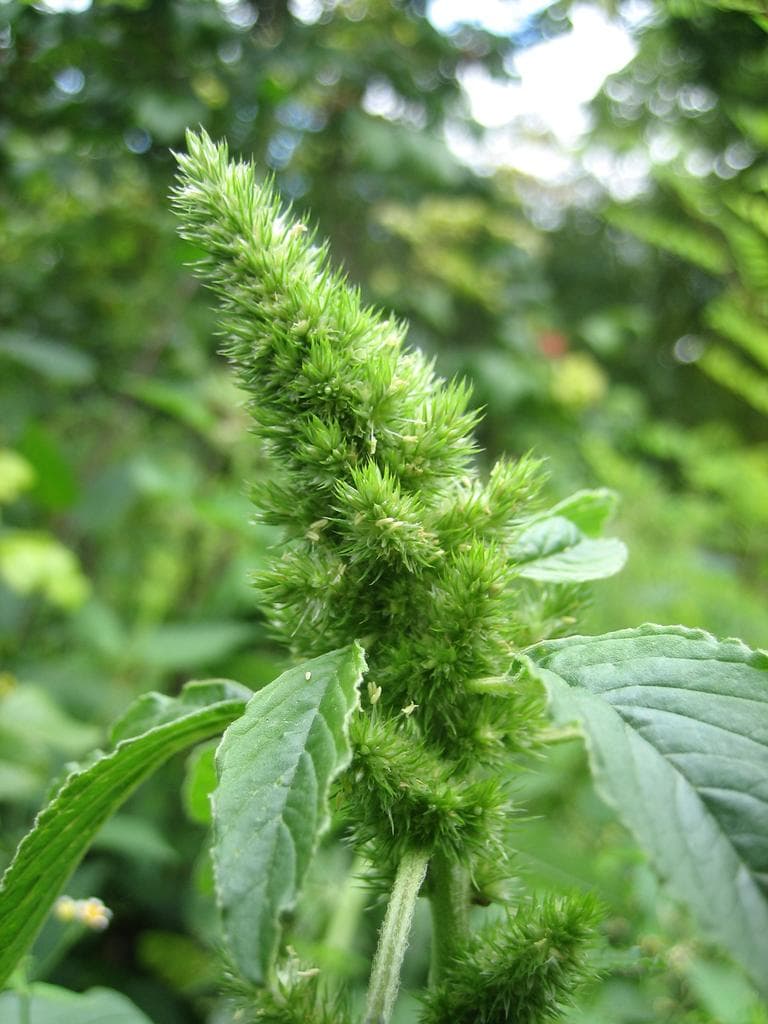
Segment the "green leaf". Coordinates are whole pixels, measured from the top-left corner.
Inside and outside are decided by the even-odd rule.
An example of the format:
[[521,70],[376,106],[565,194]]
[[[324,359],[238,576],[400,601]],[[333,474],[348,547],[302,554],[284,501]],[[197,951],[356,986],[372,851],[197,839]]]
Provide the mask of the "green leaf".
[[[5,1024],[151,1024],[150,1019],[122,994],[105,988],[95,988],[81,994],[48,984],[36,984],[31,986],[29,994],[11,991],[0,994],[0,1019]],[[26,1003],[26,1013],[21,1010]]]
[[713,344],[708,347],[699,361],[700,368],[717,382],[737,394],[761,413],[768,415],[768,377],[751,362],[742,358],[735,352],[721,345]]
[[719,275],[727,273],[732,264],[727,247],[722,239],[702,230],[700,225],[687,220],[658,216],[651,211],[637,206],[623,205],[605,209],[604,214],[609,223],[633,234],[642,240],[683,258],[711,273]]
[[0,801],[12,803],[34,803],[44,789],[45,777],[41,777],[41,771],[36,771],[24,765],[20,765],[4,759],[0,759]]
[[251,690],[239,683],[225,679],[195,680],[187,682],[178,697],[172,697],[152,691],[140,696],[112,726],[110,732],[110,742],[113,747],[124,740],[138,736],[158,726],[173,722],[183,715],[216,704],[237,700],[244,705],[253,695]]
[[23,744],[26,749],[43,746],[62,753],[71,758],[78,757],[94,747],[100,737],[100,730],[95,726],[81,722],[65,713],[42,688],[26,683],[16,685],[2,700],[2,719],[0,723],[0,740],[7,740],[12,744]]
[[[114,733],[120,740],[114,750],[70,775],[49,805],[39,815],[32,830],[22,841],[0,884],[0,985],[4,982],[32,943],[59,892],[87,850],[100,827],[144,779],[179,750],[217,734],[242,713],[245,706],[244,688],[216,681],[212,684],[198,683],[186,687],[175,701],[156,695],[157,717],[126,714]],[[147,698],[137,702],[147,712]]]
[[139,963],[171,989],[191,996],[218,987],[221,979],[220,963],[217,953],[183,934],[161,931],[143,931],[138,939],[137,950]]
[[741,971],[733,965],[714,958],[694,955],[680,967],[686,983],[702,1009],[721,1024],[742,1024],[746,1021],[752,1024],[760,1024],[766,1022],[765,1007]]
[[598,789],[654,859],[658,870],[695,914],[702,926],[729,949],[764,993],[768,993],[768,672],[768,654],[753,651],[737,640],[719,641],[705,632],[680,627],[646,626],[595,637],[575,637],[545,642],[529,649],[523,663],[546,685],[557,723],[581,720]]
[[180,622],[161,624],[137,639],[130,653],[141,664],[166,671],[179,670],[195,670],[218,661],[252,641],[254,632],[252,623],[233,620],[225,621]]
[[28,424],[19,443],[19,450],[31,467],[34,477],[30,496],[49,509],[58,511],[72,507],[79,496],[79,483],[69,455],[65,440],[57,438],[53,431],[46,428],[40,423],[34,421]]
[[236,964],[244,976],[258,984],[266,983],[278,945],[280,915],[293,906],[317,842],[329,821],[328,794],[331,782],[349,762],[348,721],[359,700],[357,690],[366,666],[362,649],[356,644],[306,662],[286,672],[251,699],[242,718],[232,724],[224,735],[216,757],[220,785],[213,796],[214,838],[213,854],[218,897],[223,914],[226,937]]
[[589,537],[597,537],[614,514],[618,503],[618,498],[615,492],[605,488],[590,490],[580,490],[561,501],[549,511],[548,516],[558,516],[567,519]]
[[38,373],[56,383],[64,385],[80,385],[88,383],[94,377],[96,370],[96,363],[90,355],[70,345],[51,340],[37,338],[24,332],[4,332],[0,338],[0,357],[6,357]]
[[626,562],[627,552],[625,545],[617,539],[594,539],[586,536],[572,520],[563,515],[557,515],[538,520],[525,528],[517,537],[510,552],[513,560],[519,567],[519,573],[523,578],[550,583],[575,583],[606,578],[620,571]]
[[106,821],[93,840],[92,849],[110,852],[127,859],[140,863],[144,866],[166,864],[176,864],[179,860],[179,853],[174,845],[165,838],[158,827],[150,821],[137,815],[118,813]]
[[214,742],[196,747],[187,758],[184,782],[182,788],[182,799],[185,812],[191,821],[206,826],[212,823],[211,797],[216,788],[217,780],[215,764],[215,740]]
[[154,377],[125,377],[121,383],[121,391],[171,416],[205,436],[210,436],[214,431],[218,422],[217,414],[206,403],[202,387],[185,382],[158,379]]

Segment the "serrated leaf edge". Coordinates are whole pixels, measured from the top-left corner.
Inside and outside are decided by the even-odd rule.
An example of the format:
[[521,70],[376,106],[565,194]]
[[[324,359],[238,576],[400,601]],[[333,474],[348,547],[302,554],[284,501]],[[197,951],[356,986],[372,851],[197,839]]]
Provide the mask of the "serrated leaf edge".
[[[192,707],[188,713],[170,722],[164,722],[139,734],[120,741],[114,748],[83,768],[76,768],[67,775],[51,800],[36,814],[32,826],[20,842],[0,881],[0,901],[4,897],[4,913],[18,915],[27,904],[31,905],[30,915],[38,921],[21,946],[18,956],[30,945],[42,924],[52,901],[48,901],[44,909],[39,905],[40,895],[33,883],[25,888],[19,885],[18,878],[23,882],[34,868],[34,861],[24,864],[28,849],[38,841],[40,831],[58,816],[68,816],[70,820],[63,821],[59,835],[72,827],[71,812],[67,812],[67,801],[83,797],[93,785],[98,785],[120,759],[126,750],[151,737],[162,738],[162,733],[177,729],[168,758],[188,744],[196,742],[201,726],[199,715],[213,716],[204,733],[209,736],[242,713],[244,701],[231,700],[206,706]],[[75,819],[77,827],[56,859],[69,865],[59,873],[62,886],[87,851],[91,840],[83,841],[83,835],[93,836],[98,828],[167,757],[148,762],[144,751],[139,764],[130,768],[130,774],[122,776],[121,796],[116,805],[107,799],[107,807],[97,807],[94,813]],[[2,966],[0,955],[0,985],[6,981],[18,957]],[[8,885],[12,882],[15,888],[9,893]],[[72,848],[76,851],[74,858],[69,852]]]
[[[735,657],[690,657],[684,660],[719,661],[742,664],[768,671],[768,652],[750,647],[738,638],[720,639],[702,629],[679,625],[669,626],[646,623],[639,627],[629,628],[597,636],[577,635],[542,642],[532,645],[516,656],[515,663],[541,683],[546,692],[549,703],[553,704],[553,686],[546,681],[548,676],[554,677],[559,684],[580,695],[581,700],[593,701],[605,714],[609,715],[627,736],[626,747],[630,753],[633,740],[649,747],[655,757],[662,761],[695,797],[702,809],[702,815],[713,825],[739,867],[734,882],[745,914],[751,909],[742,892],[744,876],[768,915],[768,904],[755,877],[755,872],[746,863],[717,818],[703,800],[698,789],[678,766],[628,723],[617,709],[600,695],[580,686],[573,686],[555,672],[547,668],[545,662],[537,662],[529,654],[537,649],[554,652],[574,642],[583,641],[593,646],[601,641],[660,636],[673,636],[715,644],[719,651],[730,646]],[[607,782],[596,743],[582,718],[576,720],[577,729],[583,738],[595,787],[604,802],[616,812],[619,818],[643,848],[647,846],[623,804],[611,791]],[[768,982],[749,965],[742,963],[759,989],[768,997]],[[653,859],[660,874],[665,877],[672,872],[660,864],[654,852]],[[678,833],[690,851],[685,831],[681,828]],[[691,864],[701,858],[694,850]],[[706,923],[699,909],[695,916]],[[712,927],[718,922],[710,920],[707,926]]]

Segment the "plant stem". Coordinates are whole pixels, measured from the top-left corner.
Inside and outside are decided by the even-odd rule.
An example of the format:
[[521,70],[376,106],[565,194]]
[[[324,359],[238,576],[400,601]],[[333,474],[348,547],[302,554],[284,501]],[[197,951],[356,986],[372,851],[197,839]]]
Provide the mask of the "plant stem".
[[440,979],[446,967],[465,940],[468,932],[469,902],[469,877],[466,869],[460,864],[447,858],[444,854],[436,854],[430,864],[430,887],[429,892],[432,916],[432,940],[430,980],[433,985]]
[[420,851],[410,851],[405,853],[400,862],[381,931],[372,969],[363,1024],[388,1024],[399,988],[401,966],[408,943],[416,901],[425,875],[429,858],[427,853]]

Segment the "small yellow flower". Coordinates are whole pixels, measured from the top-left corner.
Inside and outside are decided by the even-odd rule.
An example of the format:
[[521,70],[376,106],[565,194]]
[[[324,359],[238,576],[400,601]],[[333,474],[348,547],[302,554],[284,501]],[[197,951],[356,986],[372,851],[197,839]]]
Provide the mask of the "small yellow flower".
[[78,920],[91,930],[101,931],[105,930],[108,926],[112,916],[112,912],[98,897],[92,897],[78,902]]
[[54,916],[59,920],[67,923],[77,919],[77,902],[72,897],[65,895],[61,895],[56,901],[54,905]]
[[77,922],[94,931],[102,931],[107,928],[112,917],[112,911],[97,897],[78,900],[66,895],[61,895],[54,905],[54,916],[59,920],[66,923]]

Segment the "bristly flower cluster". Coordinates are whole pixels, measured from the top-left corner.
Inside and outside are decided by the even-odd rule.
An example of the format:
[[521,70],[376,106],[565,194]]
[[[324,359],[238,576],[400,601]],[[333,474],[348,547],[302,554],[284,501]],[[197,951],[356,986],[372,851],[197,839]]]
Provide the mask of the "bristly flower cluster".
[[220,298],[225,349],[249,398],[255,429],[273,456],[275,475],[252,493],[262,518],[285,527],[287,544],[255,583],[274,630],[301,656],[314,656],[358,638],[366,647],[377,705],[375,722],[362,716],[353,728],[359,784],[350,786],[350,812],[365,842],[377,831],[390,854],[400,844],[439,846],[464,859],[492,833],[509,797],[488,775],[529,740],[539,709],[527,700],[501,700],[472,687],[475,679],[506,674],[513,651],[518,598],[508,540],[539,486],[539,466],[532,458],[499,462],[484,482],[474,465],[476,413],[468,408],[469,390],[462,382],[442,382],[422,354],[404,347],[405,326],[362,304],[359,292],[328,266],[326,248],[281,206],[270,183],[258,184],[252,165],[230,162],[226,148],[201,135],[190,134],[174,201],[183,221],[183,234],[205,252],[197,270]]
[[[276,631],[298,655],[313,657],[358,638],[366,648],[370,669],[363,711],[352,720],[353,765],[337,787],[355,839],[386,875],[409,848],[461,867],[480,903],[501,897],[512,755],[534,744],[542,712],[537,697],[515,691],[506,679],[517,637],[524,636],[525,599],[517,586],[512,541],[537,491],[541,472],[535,460],[500,461],[484,481],[474,464],[476,419],[465,384],[440,380],[422,354],[404,347],[405,326],[363,305],[359,292],[328,266],[326,247],[281,205],[270,183],[259,184],[251,164],[230,162],[227,151],[203,134],[189,134],[174,199],[186,236],[204,251],[197,270],[220,298],[225,349],[249,398],[254,428],[273,457],[274,476],[254,489],[253,500],[264,520],[285,527],[286,544],[256,581],[265,613]],[[594,913],[577,898],[527,907],[458,949],[424,1010],[429,1024],[536,1022],[550,1019],[583,971],[583,949]],[[312,986],[300,981],[257,999],[254,1019],[286,1024],[302,1015],[319,1024],[326,1019]]]
[[271,988],[255,987],[243,979],[235,971],[229,972],[223,985],[233,1012],[232,1020],[242,1024],[351,1024],[351,1017],[344,993],[331,993],[326,992],[318,969],[303,967],[294,951],[289,948],[286,956],[277,967],[275,983]]
[[475,935],[446,973],[439,986],[427,995],[421,1024],[537,1024],[558,1019],[577,987],[595,975],[588,962],[587,950],[599,914],[595,901],[590,896],[563,898],[549,898],[539,903],[523,904],[515,914]]

